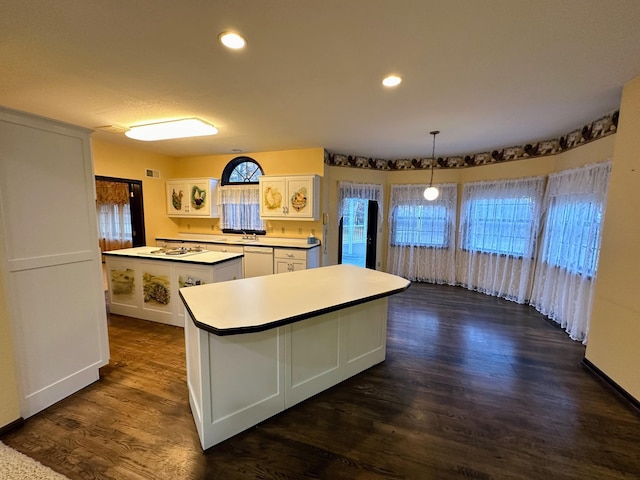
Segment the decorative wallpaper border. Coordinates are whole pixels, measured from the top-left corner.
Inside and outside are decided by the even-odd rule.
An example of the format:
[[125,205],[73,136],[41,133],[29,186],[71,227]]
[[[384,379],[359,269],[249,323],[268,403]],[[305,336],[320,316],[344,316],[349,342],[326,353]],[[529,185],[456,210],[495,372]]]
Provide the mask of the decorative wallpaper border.
[[[492,151],[457,157],[438,157],[435,168],[462,168],[554,155],[572,149],[590,142],[616,133],[618,124],[619,110],[605,116],[569,133],[562,137],[522,146],[515,146]],[[324,163],[333,166],[386,170],[429,169],[431,158],[395,159],[397,160],[378,159],[334,153],[324,150]]]

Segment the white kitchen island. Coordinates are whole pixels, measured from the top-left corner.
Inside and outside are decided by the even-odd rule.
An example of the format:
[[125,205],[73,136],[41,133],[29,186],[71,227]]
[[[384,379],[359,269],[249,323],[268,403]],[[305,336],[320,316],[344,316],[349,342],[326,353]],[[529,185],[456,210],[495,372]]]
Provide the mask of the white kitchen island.
[[225,281],[242,278],[242,254],[192,250],[180,248],[170,249],[163,249],[156,247],[145,246],[104,252],[110,302],[110,312],[117,314],[178,326],[184,326],[184,308],[178,296],[178,290],[183,287]]
[[180,289],[180,295],[186,308],[185,321],[188,383],[191,407],[203,450],[208,448],[384,360],[386,351],[387,297],[405,290],[411,285],[408,280],[394,275],[349,265],[332,266]]

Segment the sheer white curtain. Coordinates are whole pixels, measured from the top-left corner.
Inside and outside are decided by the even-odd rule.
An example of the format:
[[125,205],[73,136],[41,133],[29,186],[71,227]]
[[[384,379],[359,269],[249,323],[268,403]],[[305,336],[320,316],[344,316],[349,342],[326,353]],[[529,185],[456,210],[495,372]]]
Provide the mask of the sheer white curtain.
[[248,231],[251,230],[265,230],[264,222],[260,219],[259,206],[259,185],[233,185],[221,186],[219,189],[218,203],[220,207],[221,215],[221,228],[225,229],[242,230]]
[[561,325],[572,339],[587,343],[592,303],[601,237],[601,226],[605,208],[611,162],[605,162],[565,171],[550,175],[544,199],[544,225],[542,245],[538,257],[531,301],[532,306]]
[[132,224],[130,206],[130,196],[128,183],[102,180],[96,180],[96,206],[99,234],[99,244],[102,252],[106,251],[133,247],[132,229]]
[[383,218],[383,186],[378,184],[356,183],[339,181],[338,186],[338,212],[341,217],[344,213],[347,198],[348,199],[354,199],[373,200],[378,202],[378,213],[379,221],[381,222]]
[[391,185],[389,213],[389,244],[387,262],[387,271],[414,281],[421,281],[442,284],[455,284],[455,236],[457,193],[457,184],[439,184],[440,194],[437,200],[429,202],[424,199],[423,193],[426,185]]
[[459,243],[456,259],[457,281],[466,288],[520,303],[528,302],[530,295],[537,235],[539,228],[545,177],[531,177],[520,179],[469,183],[464,185],[461,212]]

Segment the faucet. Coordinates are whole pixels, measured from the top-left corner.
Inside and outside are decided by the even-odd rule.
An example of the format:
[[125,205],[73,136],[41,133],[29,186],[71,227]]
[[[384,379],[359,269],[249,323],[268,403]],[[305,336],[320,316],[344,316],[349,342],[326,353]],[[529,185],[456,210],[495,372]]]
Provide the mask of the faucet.
[[242,231],[243,235],[242,239],[245,240],[257,240],[257,234],[255,233],[251,234],[247,234],[247,232],[243,230]]

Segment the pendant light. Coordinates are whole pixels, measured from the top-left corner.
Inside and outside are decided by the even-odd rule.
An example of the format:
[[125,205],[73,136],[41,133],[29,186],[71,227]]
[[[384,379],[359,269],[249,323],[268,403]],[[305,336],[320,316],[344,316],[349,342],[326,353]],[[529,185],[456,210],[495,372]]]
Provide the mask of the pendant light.
[[430,162],[431,172],[431,176],[429,186],[425,189],[423,193],[424,197],[427,201],[433,201],[437,199],[440,193],[437,187],[433,187],[433,175],[435,159],[435,141],[436,135],[440,133],[438,130],[430,131],[430,133],[433,137],[432,157]]

